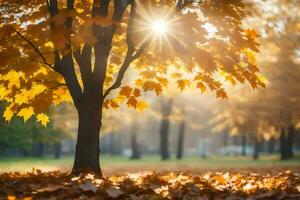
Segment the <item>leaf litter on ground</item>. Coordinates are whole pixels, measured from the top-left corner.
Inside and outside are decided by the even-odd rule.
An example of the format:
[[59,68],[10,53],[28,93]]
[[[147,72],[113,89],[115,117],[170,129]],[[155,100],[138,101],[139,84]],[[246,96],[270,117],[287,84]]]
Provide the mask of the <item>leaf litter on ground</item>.
[[10,200],[21,199],[29,200],[34,199],[111,199],[144,200],[149,199],[157,200],[161,199],[208,200],[260,200],[264,199],[271,200],[295,200],[300,199],[300,174],[289,171],[285,171],[280,173],[270,173],[260,174],[256,173],[218,172],[212,172],[197,174],[186,172],[162,172],[160,173],[150,172],[128,173],[125,175],[112,176],[100,178],[95,174],[91,173],[83,173],[75,177],[69,173],[62,173],[58,171],[43,173],[38,170],[32,170],[34,171],[23,174],[15,172],[0,174],[0,199],[6,199]]

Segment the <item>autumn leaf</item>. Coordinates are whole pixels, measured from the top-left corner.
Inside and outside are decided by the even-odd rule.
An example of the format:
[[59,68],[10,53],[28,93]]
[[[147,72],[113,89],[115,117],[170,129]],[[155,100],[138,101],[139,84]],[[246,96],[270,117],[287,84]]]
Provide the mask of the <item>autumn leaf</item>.
[[191,84],[189,80],[185,79],[179,79],[181,80],[177,80],[177,84],[179,89],[182,91],[188,87],[191,85],[189,84]]
[[144,90],[147,91],[155,91],[158,96],[162,91],[162,88],[160,84],[156,82],[152,81],[146,81],[143,86]]
[[197,85],[197,89],[198,87],[201,91],[201,93],[204,93],[206,90],[206,86],[202,83],[204,82],[198,82]]
[[170,76],[174,79],[177,79],[182,77],[182,74],[178,73],[174,73]]
[[10,122],[10,121],[14,114],[13,113],[12,108],[11,110],[12,106],[8,106],[7,108],[6,106],[5,112],[4,110],[3,116],[5,120],[5,121]]
[[23,117],[23,118],[25,122],[33,115],[34,115],[33,107],[29,107],[27,108],[23,108],[18,112],[17,116]]
[[130,97],[130,96],[132,92],[132,88],[128,86],[123,86],[125,87],[122,87],[119,93],[119,94],[123,96]]
[[45,128],[49,122],[49,118],[46,114],[42,113],[38,114],[36,117],[38,122],[40,122]]
[[145,101],[139,101],[137,105],[137,110],[140,112],[142,112],[149,107],[148,103]]
[[119,108],[119,103],[118,105],[117,101],[112,99],[110,102],[111,107],[116,110],[117,109]]
[[250,38],[255,40],[256,39],[259,37],[259,33],[254,29],[246,29],[244,32],[247,38]]
[[0,180],[2,195],[6,197],[5,199],[46,199],[44,198],[56,199],[62,196],[67,199],[74,199],[74,195],[80,199],[99,199],[103,198],[108,199],[187,199],[198,199],[203,197],[205,199],[214,199],[219,198],[226,199],[277,199],[282,196],[286,199],[299,199],[299,174],[280,169],[274,172],[274,168],[267,169],[263,169],[269,173],[254,173],[249,169],[245,168],[242,173],[234,172],[210,172],[198,174],[186,172],[141,172],[132,173],[124,175],[110,176],[103,178],[99,178],[90,173],[82,173],[78,176],[73,176],[69,174],[56,171],[45,173],[38,172],[18,173],[13,172],[0,174]]
[[141,91],[137,88],[135,88],[133,92],[133,96],[137,97],[141,96]]
[[217,98],[226,99],[228,98],[227,94],[224,89],[218,89],[216,92],[216,94]]
[[137,99],[136,98],[132,96],[132,97],[129,98],[127,102],[128,107],[131,108],[129,107],[133,108],[136,108],[137,106]]

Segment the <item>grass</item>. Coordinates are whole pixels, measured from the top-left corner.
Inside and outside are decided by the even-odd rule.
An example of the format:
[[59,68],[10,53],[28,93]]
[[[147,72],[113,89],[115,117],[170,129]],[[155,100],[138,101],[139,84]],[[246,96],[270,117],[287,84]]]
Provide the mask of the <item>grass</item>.
[[[280,161],[276,155],[272,156],[261,156],[259,160],[253,161],[251,157],[241,157],[239,156],[235,157],[231,156],[225,157],[213,156],[205,159],[197,157],[187,157],[181,160],[172,159],[168,161],[161,161],[159,157],[154,155],[149,155],[145,156],[140,160],[131,160],[126,157],[118,156],[108,156],[106,155],[101,157],[101,163],[104,173],[108,174],[112,174],[128,172],[145,171],[185,171],[187,170],[192,171],[211,170],[246,169],[255,169],[259,171],[262,167],[266,169],[271,168],[300,169],[300,158],[298,157],[294,159],[286,161]],[[22,172],[31,171],[32,168],[39,169],[43,171],[49,171],[58,170],[67,171],[71,170],[73,160],[73,156],[64,156],[59,159],[55,159],[52,157],[47,156],[42,158],[35,158],[31,157],[25,158],[16,157],[0,158],[0,172],[8,172],[15,171]]]

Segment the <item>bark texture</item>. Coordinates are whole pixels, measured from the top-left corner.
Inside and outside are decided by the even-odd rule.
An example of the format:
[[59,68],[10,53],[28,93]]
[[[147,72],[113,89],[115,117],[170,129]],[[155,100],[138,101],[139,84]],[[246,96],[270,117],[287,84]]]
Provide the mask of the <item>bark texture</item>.
[[102,110],[97,99],[88,96],[85,98],[83,98],[78,110],[79,120],[78,135],[75,154],[75,159],[73,167],[73,172],[76,173],[82,170],[89,170],[102,174],[100,169],[99,158],[100,151],[99,138],[101,123],[102,114],[101,110]]

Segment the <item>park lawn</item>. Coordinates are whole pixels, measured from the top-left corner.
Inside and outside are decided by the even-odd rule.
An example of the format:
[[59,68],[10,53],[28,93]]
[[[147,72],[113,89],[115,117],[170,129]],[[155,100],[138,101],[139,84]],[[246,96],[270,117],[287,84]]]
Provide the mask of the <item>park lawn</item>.
[[[266,172],[270,169],[274,170],[278,169],[291,170],[299,172],[300,170],[300,158],[298,155],[295,159],[284,161],[280,161],[276,155],[268,156],[261,156],[259,160],[253,161],[251,157],[230,156],[226,157],[214,156],[206,158],[192,157],[187,157],[181,160],[177,160],[174,158],[168,161],[161,161],[159,157],[155,155],[146,155],[140,160],[131,160],[127,157],[121,156],[109,156],[105,155],[101,157],[101,162],[102,168],[105,174],[120,174],[128,172],[147,171],[188,171],[192,172],[211,171],[241,171],[245,170],[249,171],[249,169],[254,172],[260,172],[264,169]],[[44,172],[57,170],[64,171],[70,171],[73,163],[73,156],[64,156],[58,159],[48,156],[41,158],[36,158],[30,157],[26,158],[18,157],[0,158],[0,173],[5,172],[10,172],[14,171],[21,172],[25,172],[32,171],[32,169],[39,169]]]

